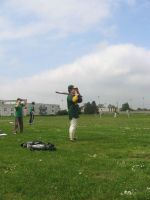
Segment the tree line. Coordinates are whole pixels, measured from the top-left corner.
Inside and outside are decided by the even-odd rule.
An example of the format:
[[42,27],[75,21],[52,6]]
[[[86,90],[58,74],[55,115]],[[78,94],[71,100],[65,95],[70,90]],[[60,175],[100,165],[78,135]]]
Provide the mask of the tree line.
[[[84,106],[79,107],[79,111],[81,114],[81,112],[85,114],[97,114],[99,113],[99,109],[105,108],[104,107],[104,105],[103,104],[97,105],[95,101],[91,101],[93,102],[88,102],[84,104]],[[124,103],[120,109],[120,111],[132,110],[129,105],[129,103]],[[108,111],[110,112],[114,112],[119,109],[115,106],[110,104],[108,106]],[[61,110],[56,114],[61,115],[67,115],[68,113],[68,111],[66,110]]]
[[[79,111],[80,113],[89,114],[98,114],[101,109],[103,112],[104,105],[102,104],[97,105],[95,101],[91,101],[93,102],[88,102],[83,105],[84,106],[79,107]],[[108,112],[112,112],[125,111],[131,111],[135,110],[131,108],[128,102],[126,102],[122,104],[121,108],[118,108],[117,106],[110,104],[106,107],[108,108]],[[64,110],[57,111],[59,112],[56,114],[61,115],[68,115],[68,111],[64,109]],[[138,111],[141,111],[146,110],[144,111],[150,110],[150,109],[142,108],[137,108]]]

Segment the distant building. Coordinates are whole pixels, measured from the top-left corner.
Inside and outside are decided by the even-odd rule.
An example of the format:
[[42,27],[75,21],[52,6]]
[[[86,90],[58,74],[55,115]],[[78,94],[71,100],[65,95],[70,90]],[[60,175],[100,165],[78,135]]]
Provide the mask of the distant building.
[[[59,110],[60,110],[60,106],[57,104],[47,104],[39,103],[35,103],[35,115],[56,115]],[[15,102],[17,101],[13,100],[0,100],[0,116],[14,116],[15,112]],[[24,115],[30,114],[29,113],[29,111],[31,103],[28,103],[27,105],[27,109],[24,109]]]
[[14,116],[14,112],[15,112],[14,108],[15,100],[0,100],[0,116]]
[[[35,103],[35,107],[34,105],[35,111],[35,115],[56,115],[59,110],[60,112],[60,106],[56,104],[49,104]],[[29,111],[31,103],[29,104],[27,104],[27,114],[29,114]]]
[[106,105],[102,104],[98,104],[98,107],[99,113],[102,112],[109,112],[109,109]]

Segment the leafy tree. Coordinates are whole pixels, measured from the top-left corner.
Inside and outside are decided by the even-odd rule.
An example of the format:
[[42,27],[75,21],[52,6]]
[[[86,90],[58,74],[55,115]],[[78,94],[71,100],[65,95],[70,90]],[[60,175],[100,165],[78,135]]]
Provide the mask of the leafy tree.
[[95,102],[94,100],[91,105],[92,107],[93,113],[96,113],[94,114],[98,113],[98,107]]
[[85,114],[89,114],[90,113],[91,115],[91,106],[90,102],[89,102],[85,104],[84,107],[84,112]]
[[92,103],[89,102],[84,105],[85,109],[84,107],[84,113],[87,114],[93,114],[98,113],[98,108],[94,100]]
[[130,107],[128,103],[126,103],[122,104],[121,112],[122,111],[130,110]]
[[61,110],[57,112],[57,115],[67,115],[68,113],[68,111],[66,110]]

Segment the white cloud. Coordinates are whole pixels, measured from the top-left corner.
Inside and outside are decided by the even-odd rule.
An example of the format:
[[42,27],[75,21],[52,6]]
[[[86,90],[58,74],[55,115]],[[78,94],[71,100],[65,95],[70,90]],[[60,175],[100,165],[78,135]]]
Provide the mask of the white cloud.
[[[1,38],[11,38],[28,37],[34,35],[38,35],[42,33],[46,33],[50,31],[54,31],[54,32],[59,34],[61,32],[62,35],[72,32],[78,33],[87,30],[98,23],[102,22],[105,19],[109,17],[111,13],[110,6],[108,0],[83,0],[79,1],[73,0],[37,0],[32,0],[28,1],[24,0],[7,0],[1,7],[3,10],[3,18],[7,18],[7,24],[3,23],[3,29],[0,33]],[[20,22],[22,19],[22,23]]]
[[71,33],[77,33],[84,32],[92,28],[96,25],[103,28],[99,29],[102,33],[108,35],[113,34],[116,29],[115,25],[112,24],[110,28],[104,26],[104,22],[112,16],[114,11],[121,5],[125,4],[129,6],[133,6],[137,4],[137,0],[115,0],[117,1],[109,0],[48,0],[32,0],[28,1],[24,0],[8,0],[1,4],[0,29],[0,39],[12,39],[28,37],[39,35],[47,33],[50,33],[51,37],[58,35],[58,37],[62,36],[63,37]]
[[28,98],[30,100],[34,100],[38,102],[60,103],[61,99],[66,98],[55,94],[56,90],[67,91],[67,85],[72,83],[79,86],[84,97],[85,102],[95,99],[99,96],[104,98],[108,101],[116,101],[123,98],[126,99],[132,98],[136,101],[137,98],[144,96],[150,99],[150,96],[147,89],[150,87],[149,79],[150,71],[150,52],[145,49],[129,44],[125,45],[116,45],[108,46],[103,49],[98,50],[94,53],[85,56],[75,61],[71,64],[58,67],[57,69],[49,70],[37,75],[5,84],[0,86],[0,90],[3,95],[1,97],[6,99],[11,98],[15,98],[19,96]]

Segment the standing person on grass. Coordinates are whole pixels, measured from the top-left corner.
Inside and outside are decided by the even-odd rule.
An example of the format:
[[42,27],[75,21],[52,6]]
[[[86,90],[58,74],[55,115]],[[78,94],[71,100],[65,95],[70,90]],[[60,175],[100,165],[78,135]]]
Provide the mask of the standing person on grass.
[[15,128],[14,133],[15,135],[18,131],[18,127],[19,128],[19,132],[22,133],[23,133],[23,107],[26,106],[27,102],[27,100],[21,99],[19,97],[16,101],[15,110]]
[[30,107],[30,116],[29,123],[31,126],[34,120],[34,113],[35,109],[34,108],[35,102],[32,102],[31,106]]
[[82,97],[79,92],[78,88],[76,88],[72,85],[69,85],[68,87],[68,91],[69,93],[67,97],[67,103],[69,118],[70,122],[69,133],[69,137],[70,141],[73,141],[77,139],[76,136],[77,119],[79,118],[79,108],[78,103],[81,103],[82,101]]

